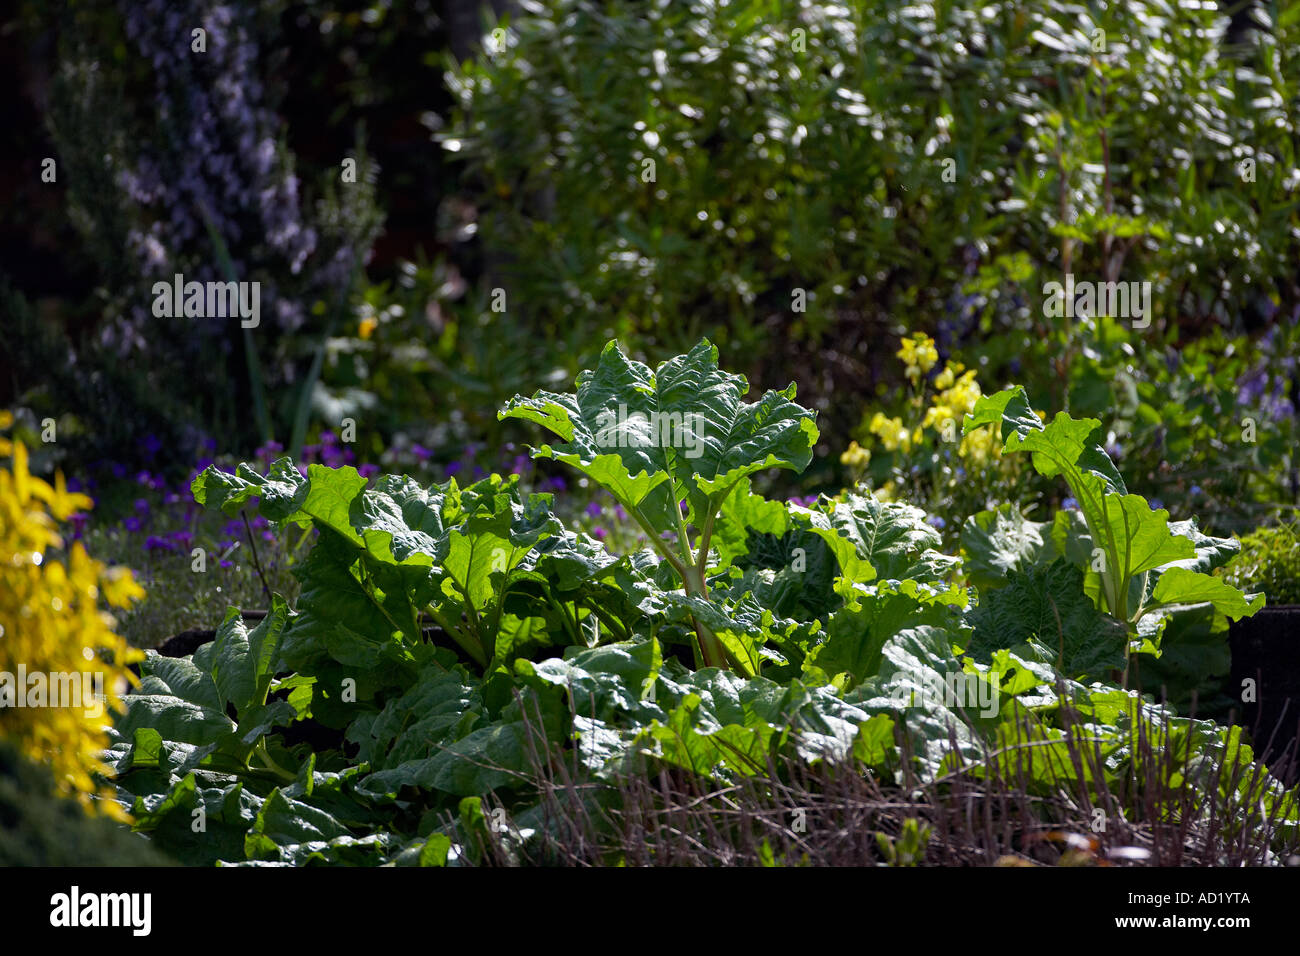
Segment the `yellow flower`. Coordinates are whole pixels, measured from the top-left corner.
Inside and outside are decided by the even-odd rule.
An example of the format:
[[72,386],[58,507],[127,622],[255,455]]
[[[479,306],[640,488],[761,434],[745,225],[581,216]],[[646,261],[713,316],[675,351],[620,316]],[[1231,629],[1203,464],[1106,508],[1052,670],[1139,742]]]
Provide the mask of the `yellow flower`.
[[928,373],[937,363],[939,357],[933,341],[923,333],[915,333],[912,337],[901,339],[901,348],[896,354],[906,365],[905,373],[914,383],[924,374]]
[[993,430],[988,427],[982,427],[972,431],[963,437],[959,450],[961,456],[968,459],[977,466],[985,465],[992,459],[1000,456],[1000,444],[995,439]]
[[922,426],[924,428],[931,428],[943,433],[947,422],[956,420],[956,415],[953,409],[945,404],[936,404],[927,410]]
[[900,418],[887,418],[878,412],[873,417],[869,426],[869,430],[880,438],[882,444],[886,450],[892,452],[901,449],[906,453],[910,451],[913,441],[913,437]]
[[954,370],[952,365],[946,365],[944,369],[937,375],[934,381],[935,388],[941,390],[948,388],[953,384],[954,378]]
[[361,339],[366,340],[370,339],[378,324],[378,320],[372,316],[367,316],[360,321],[358,331]]
[[[21,442],[4,442],[12,461],[0,471],[0,676],[0,706],[5,710],[0,732],[29,758],[50,768],[60,793],[75,799],[88,812],[98,812],[124,821],[128,818],[108,788],[95,779],[113,772],[102,760],[113,710],[122,710],[121,694],[137,680],[125,667],[145,656],[112,631],[114,620],[101,609],[103,603],[122,608],[144,594],[127,569],[109,569],[89,556],[79,541],[66,550],[56,522],[92,505],[86,496],[69,493],[60,474],[52,486],[28,472],[27,453]],[[46,697],[33,699],[33,675],[45,676]],[[20,667],[28,674],[27,686],[19,686],[14,679]],[[13,707],[10,695],[23,694],[29,706]],[[0,422],[12,422],[9,415],[0,413]]]
[[962,374],[951,387],[943,391],[939,400],[954,410],[958,415],[963,416],[973,411],[975,405],[982,394],[979,384],[975,381],[976,372],[972,370]]
[[858,469],[865,469],[870,462],[870,452],[859,445],[856,441],[852,441],[849,447],[844,451],[840,457],[841,464]]

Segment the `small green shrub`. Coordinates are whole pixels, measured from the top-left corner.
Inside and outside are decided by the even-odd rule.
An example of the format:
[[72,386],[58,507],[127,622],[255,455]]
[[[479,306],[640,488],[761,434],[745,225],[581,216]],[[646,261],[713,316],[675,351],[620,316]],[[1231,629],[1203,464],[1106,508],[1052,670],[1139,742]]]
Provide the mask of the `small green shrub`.
[[18,755],[12,745],[0,740],[0,866],[146,866],[171,865],[172,861],[154,848],[146,838],[131,833],[107,819],[87,816],[74,801],[53,797],[55,786],[47,769],[37,766]]
[[1300,604],[1300,522],[1295,521],[1271,527],[1261,527],[1241,539],[1242,547],[1241,553],[1224,571],[1224,577],[1239,588],[1264,592],[1270,605]]

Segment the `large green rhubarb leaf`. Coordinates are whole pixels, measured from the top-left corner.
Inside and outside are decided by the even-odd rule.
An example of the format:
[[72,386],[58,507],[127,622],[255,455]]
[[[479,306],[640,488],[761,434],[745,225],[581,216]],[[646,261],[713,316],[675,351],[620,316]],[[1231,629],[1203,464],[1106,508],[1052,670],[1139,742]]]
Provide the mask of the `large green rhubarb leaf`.
[[1051,536],[1051,522],[1035,522],[1025,517],[1013,503],[1006,503],[995,510],[982,511],[966,518],[961,531],[961,542],[964,555],[964,569],[971,583],[981,590],[1004,586],[1010,573],[1025,570],[1034,564],[1049,562],[1057,555]]
[[818,433],[812,412],[794,403],[795,387],[766,393],[757,404],[741,402],[749,388],[743,376],[722,372],[717,365],[717,348],[704,339],[688,353],[660,364],[656,370],[626,357],[613,341],[606,346],[596,368],[578,375],[576,393],[562,395],[540,391],[531,398],[515,397],[498,415],[533,421],[555,432],[565,443],[536,448],[533,455],[565,462],[592,478],[646,521],[654,535],[677,529],[676,501],[688,499],[696,526],[709,522],[726,496],[744,477],[770,467],[801,470],[808,465]]
[[1246,595],[1221,578],[1180,567],[1171,567],[1161,572],[1152,595],[1152,601],[1146,609],[1207,603],[1234,621],[1252,615],[1263,606],[1266,597],[1262,594]]
[[966,431],[985,425],[1000,425],[1006,451],[1029,450],[1035,467],[1043,476],[1064,476],[1080,507],[1094,551],[1088,570],[1099,572],[1098,591],[1105,608],[1131,628],[1150,607],[1208,602],[1237,617],[1255,610],[1241,593],[1204,572],[1222,564],[1232,549],[1231,542],[1204,535],[1190,522],[1170,524],[1168,511],[1153,508],[1141,496],[1128,493],[1113,463],[1095,439],[1100,424],[1094,419],[1077,420],[1061,412],[1045,427],[1030,408],[1023,388],[1017,387],[980,399],[964,424]]
[[1098,611],[1082,588],[1083,571],[1059,558],[1047,567],[1031,566],[1022,572],[1012,571],[1007,586],[984,593],[981,604],[969,613],[974,630],[968,652],[986,663],[998,649],[1008,649],[1024,657],[1052,665],[1067,677],[1077,679],[1107,679],[1110,671],[1124,667],[1125,630],[1118,621]]
[[1063,476],[1074,490],[1082,474],[1090,474],[1102,479],[1104,491],[1126,493],[1127,489],[1115,465],[1094,437],[1101,423],[1094,419],[1074,419],[1062,411],[1046,427],[1031,407],[1023,387],[1017,386],[979,399],[964,424],[965,434],[982,425],[1000,425],[1005,451],[1025,450],[1032,454],[1035,468],[1046,477]]
[[932,584],[945,582],[960,564],[959,559],[940,553],[941,537],[927,522],[924,510],[899,502],[883,502],[870,495],[849,494],[841,501],[823,498],[809,514],[813,529],[830,546],[840,564],[842,576],[855,583],[865,583],[878,577],[895,581],[912,580]]

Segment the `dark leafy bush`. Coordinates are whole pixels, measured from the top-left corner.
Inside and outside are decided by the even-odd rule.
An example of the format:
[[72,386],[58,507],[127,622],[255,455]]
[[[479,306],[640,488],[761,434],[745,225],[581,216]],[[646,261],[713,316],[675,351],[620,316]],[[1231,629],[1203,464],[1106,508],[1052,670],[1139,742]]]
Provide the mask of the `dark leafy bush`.
[[54,797],[54,786],[48,771],[20,757],[8,743],[0,739],[0,866],[108,866],[119,867],[171,865],[171,861],[146,839],[126,831],[108,819],[89,816],[75,802]]
[[1241,553],[1224,570],[1224,578],[1238,587],[1246,587],[1263,593],[1270,604],[1300,604],[1300,525],[1293,521],[1269,527],[1262,527],[1243,537]]
[[484,238],[506,259],[501,280],[519,313],[544,332],[579,325],[683,347],[704,331],[751,360],[750,376],[765,386],[783,382],[792,363],[806,370],[804,393],[837,433],[856,423],[856,395],[882,371],[881,333],[929,329],[945,352],[976,337],[990,338],[970,355],[997,378],[1006,370],[1053,404],[1063,406],[1069,367],[1083,354],[1073,321],[1046,316],[1044,284],[1070,273],[1093,280],[1150,281],[1154,330],[1254,323],[1292,314],[1300,302],[1293,267],[1300,242],[1290,198],[1296,184],[1295,105],[1288,88],[1300,19],[1285,7],[1263,29],[1229,34],[1222,8],[1149,2],[1097,5],[960,2],[934,5],[878,0],[831,6],[740,1],[721,6],[566,1],[531,5],[508,23],[503,45],[451,70],[450,81],[464,109],[444,143],[466,157],[481,186]]

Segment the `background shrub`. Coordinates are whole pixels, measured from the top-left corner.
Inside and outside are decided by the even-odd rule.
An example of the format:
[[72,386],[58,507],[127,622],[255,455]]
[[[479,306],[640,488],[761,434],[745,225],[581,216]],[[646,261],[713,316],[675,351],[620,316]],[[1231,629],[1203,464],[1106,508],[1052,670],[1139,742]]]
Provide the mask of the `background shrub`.
[[[1296,316],[1295,104],[1287,79],[1300,35],[1297,12],[1256,10],[1265,30],[1215,7],[1146,2],[1100,5],[959,2],[928,5],[885,0],[830,6],[742,0],[722,6],[558,0],[510,20],[504,45],[451,69],[449,81],[463,108],[444,143],[465,157],[481,197],[483,238],[501,258],[499,281],[510,293],[513,313],[546,337],[574,327],[595,329],[588,341],[633,334],[646,350],[671,353],[706,331],[731,355],[749,357],[749,377],[764,387],[781,384],[799,367],[803,397],[823,413],[826,433],[842,435],[854,427],[873,386],[902,378],[881,341],[917,328],[932,332],[944,356],[958,348],[991,384],[1024,377],[1042,403],[1062,406],[1082,345],[1078,323],[1045,317],[1043,284],[1064,277],[1151,282],[1155,322],[1133,347],[1159,354],[1166,335],[1180,342],[1217,325],[1236,331]],[[1081,412],[1114,408],[1115,388],[1094,388]]]

